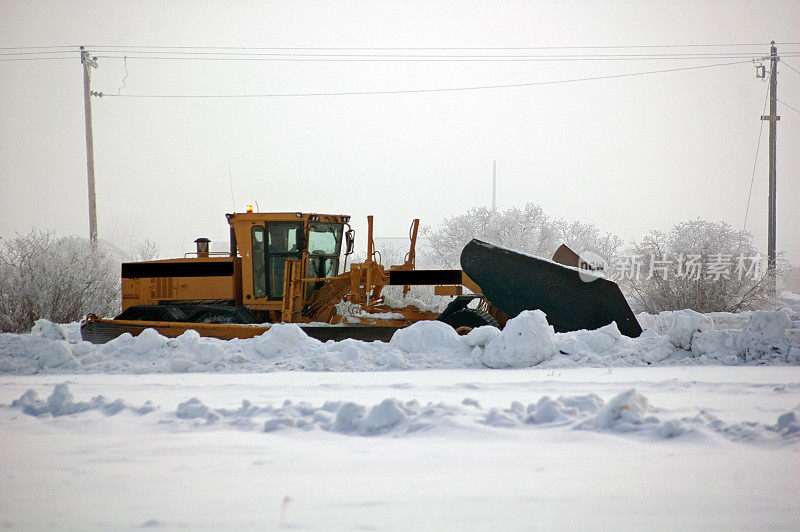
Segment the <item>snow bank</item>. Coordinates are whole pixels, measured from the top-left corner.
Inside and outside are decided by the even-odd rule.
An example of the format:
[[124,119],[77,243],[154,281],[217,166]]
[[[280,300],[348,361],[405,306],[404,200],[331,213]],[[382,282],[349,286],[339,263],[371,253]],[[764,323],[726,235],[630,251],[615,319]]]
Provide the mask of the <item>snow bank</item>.
[[692,344],[692,340],[695,334],[708,331],[714,328],[713,320],[709,317],[689,309],[673,312],[673,319],[668,330],[668,335],[671,343],[677,348],[687,350],[691,350]]
[[781,347],[789,347],[783,345],[785,332],[789,325],[789,315],[784,311],[771,312],[765,311],[755,311],[739,335],[739,345],[748,360],[759,360],[775,352],[781,351]]
[[142,416],[153,413],[152,422],[159,426],[178,425],[185,429],[224,428],[271,433],[281,431],[322,431],[353,436],[405,436],[420,432],[460,430],[473,431],[505,429],[530,430],[537,428],[553,428],[621,434],[632,434],[657,440],[671,439],[692,433],[716,434],[731,440],[755,443],[785,443],[800,444],[800,405],[790,411],[780,414],[774,424],[747,422],[728,424],[701,408],[695,415],[667,419],[662,409],[653,408],[647,398],[633,389],[618,394],[606,402],[596,394],[552,398],[544,396],[534,403],[512,402],[508,408],[483,409],[477,401],[466,397],[460,404],[432,403],[422,405],[416,400],[401,401],[394,398],[387,398],[372,406],[344,401],[328,401],[320,406],[287,400],[278,408],[271,405],[258,406],[245,399],[238,409],[211,408],[195,397],[180,403],[174,411],[156,408],[149,401],[139,408],[130,406],[120,398],[110,402],[99,395],[86,402],[75,402],[67,384],[62,383],[55,386],[51,395],[43,401],[30,389],[9,405],[2,405],[42,419],[70,415],[77,415],[96,410],[107,416],[113,416],[127,410]]
[[452,327],[442,322],[436,321],[420,321],[395,332],[389,343],[407,353],[441,353],[464,352],[464,357],[469,349]]
[[552,327],[548,324],[545,314],[539,310],[521,312],[518,316],[508,321],[502,332],[491,339],[480,357],[483,364],[490,368],[531,367],[551,358],[558,352],[555,342],[555,334]]
[[476,328],[465,336],[458,336],[450,326],[436,321],[419,322],[396,332],[390,342],[365,342],[350,340],[321,342],[307,336],[296,324],[276,324],[259,337],[226,341],[203,337],[191,330],[176,338],[165,338],[150,328],[136,337],[125,334],[101,346],[81,341],[79,323],[62,325],[39,319],[29,334],[0,334],[0,374],[154,373],[213,372],[266,372],[284,370],[329,371],[374,371],[378,370],[541,367],[545,368],[668,365],[686,364],[714,365],[800,364],[800,304],[774,311],[761,311],[738,314],[716,313],[702,314],[689,310],[638,316],[645,330],[639,338],[631,339],[621,334],[615,323],[594,330],[554,333],[542,311],[526,311],[509,321],[502,331],[490,326]]

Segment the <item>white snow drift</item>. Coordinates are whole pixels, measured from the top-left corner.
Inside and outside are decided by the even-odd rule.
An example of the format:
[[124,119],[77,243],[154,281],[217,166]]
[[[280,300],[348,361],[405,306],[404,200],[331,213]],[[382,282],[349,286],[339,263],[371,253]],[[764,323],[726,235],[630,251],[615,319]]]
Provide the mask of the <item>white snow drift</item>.
[[800,443],[800,405],[778,416],[774,424],[747,422],[727,424],[702,408],[693,416],[665,419],[660,410],[651,406],[648,399],[633,389],[620,393],[606,402],[596,394],[557,398],[541,397],[537,402],[526,405],[514,400],[508,408],[483,409],[478,401],[466,397],[460,404],[432,403],[422,405],[415,399],[404,401],[389,397],[372,406],[345,401],[327,401],[320,406],[287,400],[278,408],[268,404],[259,406],[244,399],[238,409],[211,408],[195,397],[179,404],[173,413],[162,411],[149,401],[137,408],[120,399],[111,401],[100,395],[85,401],[75,402],[67,383],[56,384],[50,396],[42,400],[32,388],[8,405],[34,417],[57,417],[96,411],[110,417],[127,410],[141,416],[152,414],[154,423],[165,425],[180,423],[187,429],[225,427],[241,430],[272,432],[281,430],[322,431],[351,435],[370,436],[390,434],[397,437],[422,431],[451,430],[454,426],[466,430],[478,430],[482,427],[513,429],[529,426],[570,428],[577,430],[600,432],[632,433],[656,439],[669,439],[692,433],[715,433],[730,440],[754,443]]
[[240,372],[261,372],[281,370],[356,371],[444,368],[515,368],[535,366],[549,368],[584,366],[631,366],[689,364],[755,365],[800,363],[800,301],[785,299],[787,306],[779,311],[760,311],[737,314],[720,313],[700,314],[691,310],[664,312],[656,316],[642,314],[638,317],[645,330],[639,338],[632,339],[621,334],[614,322],[597,330],[555,333],[541,311],[526,311],[508,322],[502,331],[490,326],[479,327],[462,337],[444,323],[433,321],[419,322],[396,332],[390,342],[366,342],[351,340],[321,342],[306,335],[298,325],[276,324],[259,337],[226,341],[203,337],[191,330],[174,339],[165,338],[150,328],[136,337],[126,333],[102,346],[81,341],[78,323],[59,325],[40,319],[29,334],[0,334],[0,374]]

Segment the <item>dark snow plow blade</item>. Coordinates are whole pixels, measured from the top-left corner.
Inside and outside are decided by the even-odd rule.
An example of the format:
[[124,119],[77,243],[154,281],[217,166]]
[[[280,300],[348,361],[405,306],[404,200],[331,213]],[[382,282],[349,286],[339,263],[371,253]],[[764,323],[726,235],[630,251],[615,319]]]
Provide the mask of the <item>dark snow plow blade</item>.
[[596,329],[615,321],[621,333],[631,337],[638,337],[643,331],[616,283],[607,279],[594,276],[591,272],[561,265],[551,261],[516,252],[477,240],[473,240],[462,250],[461,263],[463,271],[480,286],[487,300],[494,306],[512,318],[524,310],[542,310],[557,333],[585,329]]

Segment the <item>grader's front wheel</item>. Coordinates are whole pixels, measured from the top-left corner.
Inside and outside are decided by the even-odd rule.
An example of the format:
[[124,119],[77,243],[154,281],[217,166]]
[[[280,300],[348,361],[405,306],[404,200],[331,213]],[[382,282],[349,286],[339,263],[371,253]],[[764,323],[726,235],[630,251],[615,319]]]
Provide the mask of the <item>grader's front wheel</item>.
[[474,328],[486,325],[491,325],[499,328],[498,321],[482,309],[464,308],[453,313],[447,316],[443,321],[454,328],[459,335],[465,335]]

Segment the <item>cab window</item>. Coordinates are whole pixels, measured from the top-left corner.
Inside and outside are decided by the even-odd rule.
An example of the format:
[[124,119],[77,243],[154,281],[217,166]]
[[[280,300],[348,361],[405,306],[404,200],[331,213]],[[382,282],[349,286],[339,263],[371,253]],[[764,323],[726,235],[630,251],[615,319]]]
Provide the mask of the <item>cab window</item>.
[[309,227],[309,253],[315,255],[334,255],[339,256],[340,250],[343,226],[341,224],[323,223],[312,223]]
[[269,252],[282,254],[287,253],[295,253],[300,251],[300,227],[296,224],[273,223],[268,225],[268,238]]
[[[339,264],[339,258],[343,229],[343,224],[327,223],[311,223],[309,227],[309,254],[307,268],[307,277],[312,278],[328,278],[338,276]],[[308,284],[307,297],[309,297],[313,291],[321,286],[324,282],[317,282]]]
[[285,263],[287,259],[301,259],[303,248],[303,228],[301,224],[294,222],[272,222],[267,224],[267,294],[270,300],[280,300],[283,295],[283,290]]
[[252,233],[252,256],[253,278],[253,291],[254,297],[266,297],[266,276],[265,249],[264,245],[265,241],[265,228],[262,226],[253,226],[251,231]]

